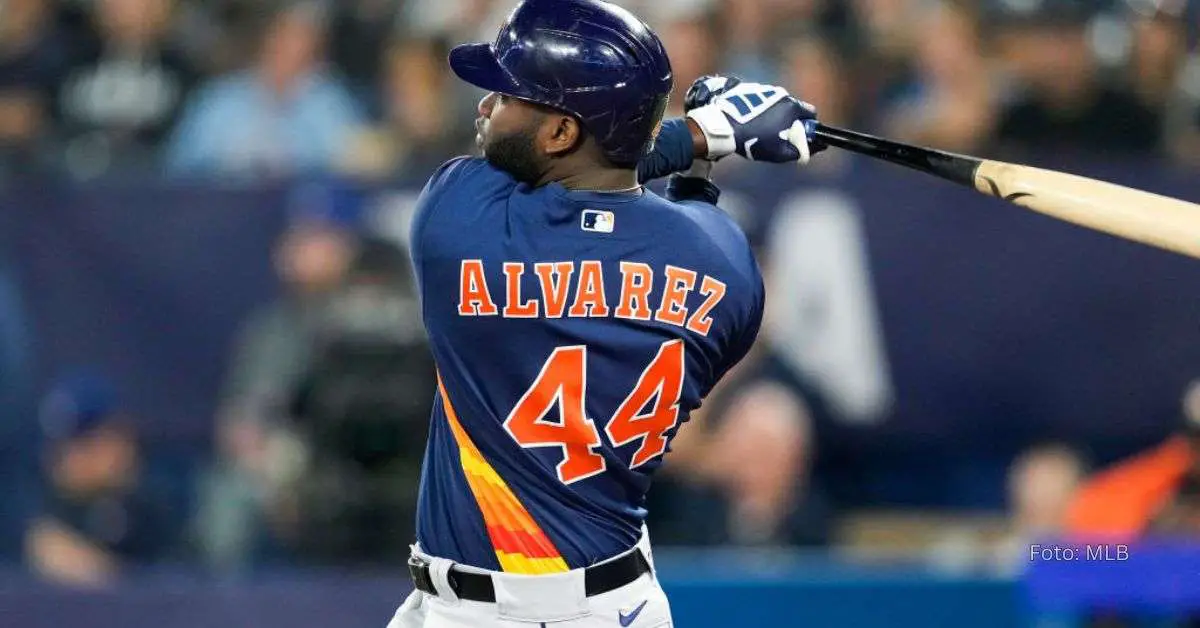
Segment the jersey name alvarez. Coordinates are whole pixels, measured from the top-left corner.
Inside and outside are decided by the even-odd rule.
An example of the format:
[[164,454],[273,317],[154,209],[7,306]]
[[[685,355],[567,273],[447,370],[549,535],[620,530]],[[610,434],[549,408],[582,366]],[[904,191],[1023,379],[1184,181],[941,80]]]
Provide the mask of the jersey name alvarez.
[[[604,268],[600,261],[522,262],[506,262],[502,264],[503,286],[488,283],[484,262],[475,259],[461,261],[458,312],[460,316],[500,316],[506,318],[582,318],[611,317],[640,321],[656,321],[681,327],[706,337],[713,324],[710,315],[726,294],[726,284],[713,277],[668,264],[657,272],[644,262],[619,261],[620,288],[618,293],[605,293]],[[536,278],[537,290],[523,291],[522,278],[528,272]],[[696,309],[689,309],[687,302],[695,292],[704,298]]]

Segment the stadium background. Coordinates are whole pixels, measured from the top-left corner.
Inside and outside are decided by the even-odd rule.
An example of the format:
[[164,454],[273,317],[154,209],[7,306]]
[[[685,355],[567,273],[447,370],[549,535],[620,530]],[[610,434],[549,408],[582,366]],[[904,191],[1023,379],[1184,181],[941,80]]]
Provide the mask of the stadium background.
[[[406,224],[416,195],[433,166],[470,148],[476,93],[446,74],[446,46],[488,37],[512,3],[492,0],[344,0],[331,4],[224,0],[3,0],[0,11],[0,471],[8,489],[0,514],[0,625],[383,625],[408,588],[402,566],[431,390],[404,254]],[[1185,259],[1027,214],[920,175],[830,151],[808,170],[727,162],[716,168],[726,205],[752,237],[771,285],[769,322],[759,349],[686,428],[651,499],[652,531],[681,625],[915,626],[1176,625],[1200,606],[1196,538],[1200,467],[1176,473],[1146,538],[1131,538],[1130,561],[1031,559],[1031,543],[1050,544],[1088,521],[1067,511],[1096,474],[1136,455],[1169,460],[1199,415],[1197,319],[1200,266]],[[943,148],[1067,170],[1186,199],[1200,199],[1200,6],[1166,1],[673,0],[627,3],[659,28],[672,54],[680,93],[698,74],[719,71],[783,85],[816,105],[828,122]],[[1100,490],[1100,510],[1124,507]]]

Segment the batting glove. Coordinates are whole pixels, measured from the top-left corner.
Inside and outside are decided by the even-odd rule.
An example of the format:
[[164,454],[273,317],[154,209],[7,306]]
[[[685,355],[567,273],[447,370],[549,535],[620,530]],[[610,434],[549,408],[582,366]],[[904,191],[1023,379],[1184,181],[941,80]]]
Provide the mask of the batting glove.
[[715,98],[725,93],[742,82],[739,78],[731,76],[705,75],[695,80],[689,88],[685,95],[684,106],[685,113],[712,103]]
[[781,86],[743,82],[734,77],[705,76],[693,83],[685,97],[685,115],[697,123],[705,137],[708,147],[707,160],[714,161],[735,153],[749,160],[774,163],[797,162],[805,165],[814,154],[826,147],[811,139],[817,123],[815,107],[793,97]]

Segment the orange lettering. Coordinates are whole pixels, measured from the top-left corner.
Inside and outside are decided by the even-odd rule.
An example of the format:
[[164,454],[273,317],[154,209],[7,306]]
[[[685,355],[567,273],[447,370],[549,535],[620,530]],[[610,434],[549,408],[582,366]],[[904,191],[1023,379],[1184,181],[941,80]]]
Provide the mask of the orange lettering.
[[707,297],[689,320],[687,324],[687,329],[704,336],[708,335],[713,322],[709,315],[726,293],[726,285],[718,280],[705,276],[702,282],[700,291]]
[[509,318],[536,318],[538,314],[538,303],[534,298],[521,303],[520,287],[521,277],[524,271],[524,264],[517,262],[506,262],[503,266],[503,271],[506,277],[506,302],[503,312],[503,316]]
[[609,315],[609,309],[605,299],[602,268],[599,261],[582,261],[581,266],[581,271],[574,301],[568,314],[571,317],[604,317]]
[[460,277],[460,297],[458,312],[460,316],[483,316],[496,315],[498,310],[495,304],[492,300],[487,286],[482,260],[463,260],[461,264]]
[[570,280],[574,267],[574,263],[570,261],[553,263],[537,263],[534,267],[535,272],[538,276],[545,306],[545,317],[550,318],[562,318],[565,309]]
[[622,286],[619,304],[615,312],[615,317],[647,321],[651,319],[651,310],[648,303],[653,281],[653,271],[649,265],[643,263],[627,262],[623,261],[619,263],[622,276]]
[[689,292],[694,288],[697,276],[695,271],[668,265],[665,268],[666,279],[663,297],[655,316],[657,321],[683,326],[686,320],[687,314],[686,299]]

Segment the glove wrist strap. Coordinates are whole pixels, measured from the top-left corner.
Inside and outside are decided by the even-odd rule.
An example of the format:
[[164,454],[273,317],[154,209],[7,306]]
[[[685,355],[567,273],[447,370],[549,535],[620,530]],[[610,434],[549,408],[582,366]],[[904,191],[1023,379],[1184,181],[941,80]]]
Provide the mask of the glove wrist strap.
[[707,142],[708,152],[707,159],[714,161],[735,152],[736,146],[732,124],[716,104],[709,104],[687,112],[687,117],[695,121],[703,133]]

